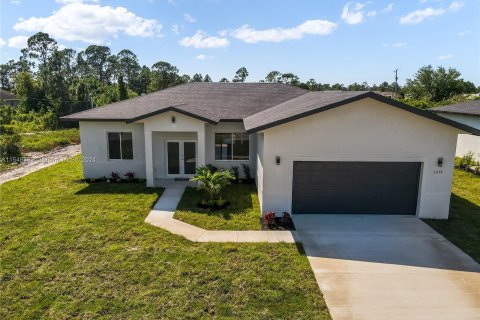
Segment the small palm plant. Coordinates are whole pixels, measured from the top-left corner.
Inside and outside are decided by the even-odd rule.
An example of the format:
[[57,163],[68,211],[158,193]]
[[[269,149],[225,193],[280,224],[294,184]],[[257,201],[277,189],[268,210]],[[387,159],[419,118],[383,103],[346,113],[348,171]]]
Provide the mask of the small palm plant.
[[223,170],[213,171],[205,165],[200,167],[196,168],[196,173],[194,177],[190,179],[190,181],[196,182],[198,190],[203,190],[207,192],[209,196],[209,203],[214,203],[214,202],[222,190],[232,182],[235,178],[231,172],[227,170]]

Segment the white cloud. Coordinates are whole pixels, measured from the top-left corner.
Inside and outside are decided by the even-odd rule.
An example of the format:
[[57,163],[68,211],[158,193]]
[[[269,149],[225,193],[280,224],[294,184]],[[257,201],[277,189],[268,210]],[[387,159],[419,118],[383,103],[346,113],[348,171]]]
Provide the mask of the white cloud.
[[184,13],[184,19],[189,22],[194,23],[192,22],[196,22],[196,19],[188,13]]
[[369,2],[361,3],[357,3],[351,8],[350,9],[351,2],[348,2],[344,7],[342,11],[341,18],[348,24],[352,24],[350,25],[362,23],[364,20],[364,12],[363,10],[366,5],[370,3],[370,0]]
[[27,42],[29,37],[25,36],[16,36],[9,39],[8,40],[8,46],[11,47],[21,49],[25,48],[27,46]]
[[337,26],[337,24],[326,20],[308,20],[297,26],[292,28],[274,28],[262,30],[257,30],[247,25],[245,25],[235,30],[230,35],[247,43],[268,42],[279,42],[287,40],[299,39],[306,35],[329,35]]
[[179,43],[184,47],[205,48],[211,48],[228,47],[229,43],[228,39],[219,37],[211,36],[207,36],[203,31],[199,30],[192,36],[183,38]]
[[18,31],[36,32],[40,31],[45,32],[57,40],[76,41],[82,41],[88,43],[104,43],[109,37],[116,37],[122,33],[130,36],[143,37],[151,37],[157,35],[161,31],[161,26],[155,19],[147,19],[140,17],[123,7],[117,7],[103,6],[96,4],[87,4],[82,1],[70,0],[56,0],[65,4],[58,10],[53,12],[50,16],[43,18],[32,17],[25,20],[21,19],[15,24],[13,28]]
[[19,0],[11,0],[10,3],[14,5],[18,5],[22,2]]
[[444,55],[441,55],[436,58],[439,60],[444,60],[451,59],[453,56],[453,54],[448,54]]
[[424,21],[425,19],[442,15],[447,11],[442,8],[435,9],[430,7],[424,9],[418,10],[411,12],[406,15],[401,17],[400,20],[400,24],[417,24]]
[[1,38],[0,39],[0,48],[1,48],[6,45],[6,41]]
[[173,25],[172,26],[171,31],[177,35],[179,34],[179,25],[175,24]]
[[390,3],[388,6],[382,9],[382,12],[385,13],[391,12],[393,9],[394,3]]
[[367,14],[367,16],[372,17],[376,16],[377,15],[377,11],[375,10],[371,10],[373,11],[369,11]]
[[469,34],[472,32],[469,30],[465,30],[463,31],[458,33],[458,36],[464,36]]
[[464,6],[464,3],[459,1],[454,1],[450,4],[449,8],[450,10],[455,11],[459,10],[460,9]]
[[211,60],[215,57],[214,56],[210,56],[203,54],[199,54],[201,55],[198,55],[194,58],[197,60]]

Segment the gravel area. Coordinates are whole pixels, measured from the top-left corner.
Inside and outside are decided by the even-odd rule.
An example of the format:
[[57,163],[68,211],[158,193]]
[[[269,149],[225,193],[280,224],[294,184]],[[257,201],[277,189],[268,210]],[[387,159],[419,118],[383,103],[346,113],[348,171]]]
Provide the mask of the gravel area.
[[31,173],[72,157],[80,153],[81,151],[80,145],[73,145],[61,148],[58,148],[46,153],[38,152],[33,152],[27,153],[23,155],[22,163],[10,170],[0,173],[0,184],[12,180],[17,179]]

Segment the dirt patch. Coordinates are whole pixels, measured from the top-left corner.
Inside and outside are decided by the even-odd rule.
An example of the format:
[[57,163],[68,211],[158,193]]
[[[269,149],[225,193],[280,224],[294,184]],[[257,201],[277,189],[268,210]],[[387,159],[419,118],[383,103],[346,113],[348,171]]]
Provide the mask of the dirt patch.
[[24,176],[32,172],[34,172],[54,164],[72,157],[80,153],[81,151],[80,145],[72,145],[67,147],[57,148],[47,153],[37,152],[33,152],[25,153],[22,159],[23,160],[21,163],[10,170],[0,173],[0,185],[7,181],[13,180]]

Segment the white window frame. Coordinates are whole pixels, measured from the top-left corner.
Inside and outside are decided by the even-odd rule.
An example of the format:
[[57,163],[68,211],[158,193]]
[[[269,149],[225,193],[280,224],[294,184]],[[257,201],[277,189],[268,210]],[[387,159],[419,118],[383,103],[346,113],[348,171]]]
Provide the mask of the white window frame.
[[[107,153],[107,157],[108,161],[131,161],[135,159],[134,139],[135,137],[133,130],[123,129],[119,129],[117,130],[110,130],[106,131],[105,135],[106,139],[106,143],[107,149],[106,147]],[[109,133],[119,133],[120,135],[120,155],[122,158],[122,150],[121,137],[121,133],[131,133],[132,135],[132,159],[122,159],[124,158],[118,159],[112,159],[110,158],[109,145]]]
[[[249,134],[245,131],[216,131],[214,132],[213,143],[213,158],[215,162],[246,162],[250,161],[251,156],[250,155],[250,145],[251,139],[250,134]],[[216,159],[216,134],[231,134],[232,138],[232,159]],[[247,135],[249,143],[248,154],[248,159],[236,160],[238,159],[233,159],[234,153],[234,139],[233,135],[239,133]]]

